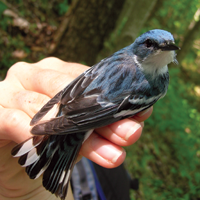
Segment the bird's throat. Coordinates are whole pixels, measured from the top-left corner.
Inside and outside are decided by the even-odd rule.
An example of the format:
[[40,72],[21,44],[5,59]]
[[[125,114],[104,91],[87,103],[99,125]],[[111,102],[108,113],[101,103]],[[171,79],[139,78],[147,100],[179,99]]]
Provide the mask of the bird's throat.
[[167,65],[172,62],[174,61],[175,56],[175,52],[173,51],[162,51],[160,52],[155,54],[148,57],[142,62],[140,66],[143,71],[145,74],[160,75],[164,74],[168,72],[168,69]]

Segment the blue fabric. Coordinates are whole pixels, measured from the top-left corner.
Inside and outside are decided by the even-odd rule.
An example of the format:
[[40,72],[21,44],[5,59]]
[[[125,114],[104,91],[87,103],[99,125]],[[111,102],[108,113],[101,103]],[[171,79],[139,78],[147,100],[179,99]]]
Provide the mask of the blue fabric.
[[81,188],[80,183],[79,174],[76,164],[75,166],[72,173],[73,188],[73,192],[74,200],[79,200],[79,195],[81,192]]
[[86,170],[87,177],[86,177],[87,179],[89,188],[91,192],[92,198],[92,200],[98,200],[97,189],[95,186],[95,181],[93,172],[90,166],[89,160],[87,158],[83,157],[82,160],[84,166],[85,172]]
[[96,172],[92,163],[90,160],[88,160],[90,164],[92,172],[93,172],[93,174],[95,181],[96,189],[100,198],[100,200],[106,200],[106,198],[100,183],[97,176]]
[[[87,182],[90,192],[92,199],[93,200],[99,200],[96,188],[95,180],[92,169],[91,168],[89,161],[84,157],[78,162],[82,162],[83,169],[85,172],[85,178],[87,181]],[[82,199],[82,194],[86,191],[81,191],[84,189],[81,186],[80,174],[78,174],[82,172],[80,170],[79,172],[77,165],[80,163],[77,163],[74,167],[72,174],[73,192],[74,200],[80,200],[81,197]]]

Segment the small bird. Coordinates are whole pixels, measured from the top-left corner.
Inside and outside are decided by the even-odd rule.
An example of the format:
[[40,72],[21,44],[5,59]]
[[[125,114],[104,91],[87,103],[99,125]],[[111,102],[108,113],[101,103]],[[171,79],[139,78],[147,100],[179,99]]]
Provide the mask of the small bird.
[[[181,49],[176,46],[172,34],[163,30],[155,29],[147,32],[138,37],[131,45],[120,50],[91,67],[79,76],[56,95],[45,105],[41,109],[33,118],[30,123],[32,127],[31,131],[33,137],[14,147],[11,153],[15,157],[20,157],[18,163],[26,168],[27,173],[31,179],[35,179],[43,174],[43,186],[52,193],[64,200],[67,194],[68,183],[78,154],[83,143],[95,128],[102,127],[125,118],[129,118],[142,111],[150,107],[161,98],[165,96],[168,88],[169,79],[168,68],[168,64],[172,62],[177,63],[175,50]],[[55,108],[57,106],[56,114],[48,120],[41,120],[51,109]]]

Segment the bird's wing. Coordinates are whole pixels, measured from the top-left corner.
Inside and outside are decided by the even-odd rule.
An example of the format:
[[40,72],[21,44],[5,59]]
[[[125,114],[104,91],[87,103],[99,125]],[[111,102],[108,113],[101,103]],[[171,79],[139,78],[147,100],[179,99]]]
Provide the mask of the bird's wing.
[[[51,99],[41,108],[39,112],[38,111],[32,119],[30,123],[31,126],[33,126],[40,122],[45,115],[46,115],[56,104],[58,109],[61,103],[61,100],[66,102],[65,103],[74,99],[74,93],[71,91],[76,88],[77,88],[78,83],[83,82],[83,80],[87,79],[87,75],[86,74],[93,68],[90,68],[75,79],[68,85],[62,90],[59,92]],[[80,89],[84,89],[82,86]],[[79,91],[80,93],[80,90]]]
[[[117,104],[113,104],[106,107],[105,107],[98,103],[97,98],[93,97],[89,98],[89,96],[86,101],[85,98],[77,100],[75,103],[71,103],[70,107],[72,108],[77,107],[76,110],[72,110],[67,114],[62,114],[62,115],[49,120],[44,122],[39,123],[32,128],[31,133],[35,135],[41,135],[48,134],[52,135],[57,134],[68,134],[86,131],[94,128],[103,126],[107,124],[113,123],[113,122],[118,120],[113,117],[117,112],[119,105]],[[69,110],[68,107],[64,106],[62,111],[66,112]],[[92,103],[91,104],[90,106],[88,102]],[[87,102],[84,105],[83,102]]]
[[[115,60],[108,58],[103,60],[99,63],[85,72],[76,79],[62,91],[57,96],[57,100],[60,105],[59,110],[56,117],[44,122],[41,121],[32,128],[31,132],[36,135],[53,134],[60,134],[73,133],[85,131],[106,125],[114,122],[128,115],[132,115],[142,110],[142,108],[137,109],[136,105],[131,104],[129,100],[131,93],[134,93],[133,83],[135,82],[135,75],[136,69],[132,66],[127,66],[134,63],[124,63],[123,56],[118,55]],[[37,117],[41,118],[41,112],[50,108],[51,109],[55,100],[50,100],[33,119],[33,120],[38,122]],[[120,111],[121,114],[117,115]]]

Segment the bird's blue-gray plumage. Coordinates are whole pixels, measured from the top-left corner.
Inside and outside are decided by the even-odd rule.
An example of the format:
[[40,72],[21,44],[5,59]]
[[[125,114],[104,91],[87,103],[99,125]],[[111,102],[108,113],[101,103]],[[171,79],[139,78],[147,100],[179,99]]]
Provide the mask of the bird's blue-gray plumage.
[[[174,39],[170,32],[156,29],[145,33],[136,39],[133,44],[120,50],[109,57],[104,59],[79,76],[64,89],[48,102],[34,117],[31,122],[32,128],[31,133],[35,136],[27,141],[15,147],[12,152],[12,155],[20,157],[19,162],[21,165],[26,167],[26,171],[30,177],[34,179],[43,173],[43,184],[46,189],[64,199],[67,193],[67,185],[77,156],[83,142],[93,129],[107,125],[117,121],[121,119],[130,117],[143,110],[148,108],[165,95],[168,87],[169,79],[167,64],[171,62],[176,62],[174,50],[180,49],[174,43]],[[53,108],[56,103],[60,106],[55,117],[43,122],[42,118]]]

